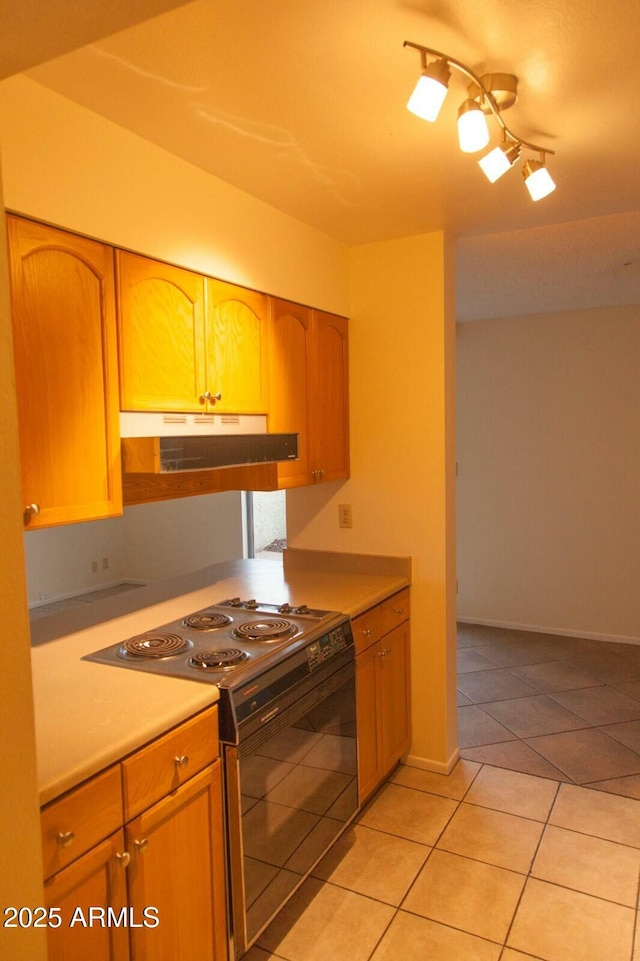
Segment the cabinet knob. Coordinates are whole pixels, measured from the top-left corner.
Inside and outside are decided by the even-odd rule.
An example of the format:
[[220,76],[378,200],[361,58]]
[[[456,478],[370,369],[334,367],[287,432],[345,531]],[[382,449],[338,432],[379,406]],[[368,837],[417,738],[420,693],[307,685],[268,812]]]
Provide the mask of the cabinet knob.
[[37,503],[33,503],[26,506],[23,511],[23,515],[24,523],[28,524],[32,518],[40,513],[40,507]]
[[72,831],[68,831],[66,832],[59,832],[56,837],[57,842],[61,848],[67,848],[71,846],[75,839],[75,833]]
[[137,852],[141,854],[148,848],[149,844],[149,840],[146,838],[139,840],[134,840],[133,845]]
[[199,396],[199,402],[203,405],[206,403],[214,404],[222,399],[222,396],[220,392],[213,394],[208,390]]
[[362,633],[363,633],[364,636],[368,637],[372,635],[372,630],[370,629],[363,629]]
[[177,756],[173,759],[177,769],[184,769],[188,765],[189,761],[188,755],[184,755],[180,756]]
[[403,607],[399,607],[394,609],[394,613],[400,615],[404,613],[404,609]]
[[129,865],[131,857],[129,853],[125,851],[126,852],[116,853],[114,856],[115,861],[122,867],[125,868]]

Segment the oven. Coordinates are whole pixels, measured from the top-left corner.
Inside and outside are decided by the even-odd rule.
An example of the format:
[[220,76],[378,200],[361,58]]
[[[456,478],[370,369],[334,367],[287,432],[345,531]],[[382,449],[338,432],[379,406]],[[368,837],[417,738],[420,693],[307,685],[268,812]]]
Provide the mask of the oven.
[[325,853],[357,811],[358,803],[354,641],[349,619],[342,614],[286,604],[270,604],[231,598],[145,633],[85,656],[89,660],[218,685],[220,730],[225,777],[225,811],[228,851],[230,957],[241,957]]

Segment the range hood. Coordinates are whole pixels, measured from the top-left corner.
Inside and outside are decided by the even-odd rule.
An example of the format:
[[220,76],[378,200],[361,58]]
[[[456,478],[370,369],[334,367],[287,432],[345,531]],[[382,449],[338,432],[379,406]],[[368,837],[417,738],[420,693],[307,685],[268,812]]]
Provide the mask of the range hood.
[[121,412],[120,423],[124,468],[126,472],[170,473],[233,467],[298,459],[298,433],[266,433],[266,415],[180,414]]

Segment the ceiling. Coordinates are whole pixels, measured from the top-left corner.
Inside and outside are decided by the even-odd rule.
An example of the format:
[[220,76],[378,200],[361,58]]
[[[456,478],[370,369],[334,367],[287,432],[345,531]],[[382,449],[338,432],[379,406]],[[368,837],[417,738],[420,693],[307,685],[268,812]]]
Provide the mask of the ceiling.
[[[30,77],[350,246],[443,229],[457,238],[457,314],[464,319],[640,302],[640,179],[637,174],[640,128],[636,99],[640,83],[640,22],[636,0],[616,0],[615,5],[586,0],[312,0],[198,0],[169,9],[172,0],[145,0],[137,5],[137,14],[165,13],[122,30],[127,3],[110,1],[100,22],[85,25],[85,35],[58,48],[86,44],[30,70]],[[557,152],[546,159],[558,190],[534,205],[523,185],[520,164],[491,186],[471,157],[458,151],[455,128],[456,110],[466,94],[466,83],[455,72],[439,122],[429,125],[404,109],[421,67],[418,52],[402,47],[405,40],[436,48],[469,65],[477,73],[508,71],[519,77],[519,100],[504,119],[516,134]],[[56,0],[54,11],[68,13],[67,7],[102,7],[71,0]],[[14,50],[28,34],[18,31]],[[30,65],[26,55],[17,69]],[[59,16],[62,27],[72,19]]]

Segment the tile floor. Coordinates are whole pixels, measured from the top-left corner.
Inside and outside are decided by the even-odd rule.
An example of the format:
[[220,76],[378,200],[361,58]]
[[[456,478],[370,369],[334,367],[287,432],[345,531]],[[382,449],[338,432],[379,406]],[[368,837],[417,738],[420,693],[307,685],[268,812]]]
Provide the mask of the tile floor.
[[458,625],[458,738],[462,757],[499,766],[640,799],[640,646],[468,625]]
[[640,961],[640,926],[637,922],[640,872],[640,648],[464,626],[459,630],[460,738],[462,759],[448,777],[401,764],[246,955],[246,961],[516,961]]

